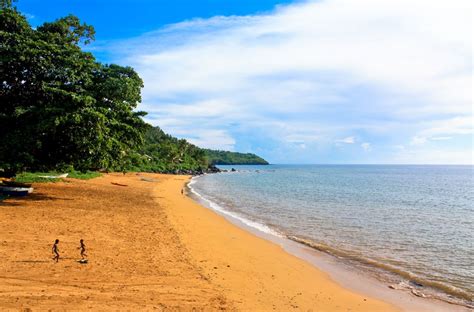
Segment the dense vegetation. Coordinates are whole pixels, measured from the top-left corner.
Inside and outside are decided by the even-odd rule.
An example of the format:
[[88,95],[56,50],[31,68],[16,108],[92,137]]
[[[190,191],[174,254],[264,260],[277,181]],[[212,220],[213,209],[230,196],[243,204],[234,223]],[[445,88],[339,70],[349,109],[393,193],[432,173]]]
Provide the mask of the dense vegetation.
[[253,154],[248,154],[224,151],[218,151],[200,148],[190,143],[183,139],[178,139],[165,133],[158,127],[151,127],[145,132],[144,139],[144,143],[130,163],[127,169],[135,171],[168,172],[204,172],[209,169],[209,165],[222,165],[226,164],[230,165],[245,164],[269,164],[265,160]]
[[81,22],[77,17],[71,15],[33,28],[26,19],[12,4],[11,0],[0,0],[0,175],[9,176],[25,171],[60,172],[82,172],[102,170],[111,171],[199,172],[208,170],[210,164],[267,163],[256,155],[204,150],[187,142],[167,135],[158,127],[154,128],[144,122],[142,118],[147,113],[134,111],[141,100],[142,81],[133,68],[97,62],[91,53],[82,51],[82,47],[94,40],[94,28]]
[[189,143],[183,139],[178,139],[165,133],[158,127],[150,127],[146,132],[144,138],[145,142],[139,151],[140,159],[138,159],[131,164],[132,170],[139,171],[166,172],[171,172],[206,171],[209,165],[203,149]]
[[25,170],[48,170],[71,166],[80,170],[107,168],[115,170],[122,169],[135,148],[144,142],[142,133],[148,128],[141,117],[145,113],[133,111],[141,99],[139,94],[144,83],[132,68],[98,63],[92,54],[81,50],[81,45],[87,44],[94,39],[94,27],[81,23],[77,17],[71,15],[43,25],[33,28],[22,14],[8,1],[2,0],[0,16],[0,59],[1,63],[0,84],[0,167],[6,172],[15,172]]
[[206,149],[205,152],[208,159],[211,164],[218,165],[268,165],[267,161],[256,155],[251,153],[241,153],[225,151],[213,150]]

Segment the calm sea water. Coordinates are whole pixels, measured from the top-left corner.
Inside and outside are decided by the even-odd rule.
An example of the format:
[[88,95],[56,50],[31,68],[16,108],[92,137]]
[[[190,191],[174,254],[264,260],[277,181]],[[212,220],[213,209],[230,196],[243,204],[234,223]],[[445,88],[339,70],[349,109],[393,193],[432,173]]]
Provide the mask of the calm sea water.
[[271,165],[267,166],[234,166],[239,172],[207,175],[195,179],[191,186],[194,191],[214,203],[215,207],[243,220],[249,225],[264,231],[285,236],[313,247],[366,266],[393,273],[401,279],[416,281],[426,287],[433,288],[471,303],[474,290],[474,250],[473,246],[474,220],[474,166],[329,165]]

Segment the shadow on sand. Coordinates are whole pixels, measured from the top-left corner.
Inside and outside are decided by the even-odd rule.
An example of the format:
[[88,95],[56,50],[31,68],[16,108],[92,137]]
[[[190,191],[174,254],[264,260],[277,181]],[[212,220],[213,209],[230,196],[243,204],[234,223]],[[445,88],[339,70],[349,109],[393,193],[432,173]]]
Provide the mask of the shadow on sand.
[[29,201],[45,201],[66,200],[74,200],[71,198],[57,197],[43,194],[41,193],[33,193],[26,196],[17,197],[13,196],[10,196],[1,200],[0,201],[0,207],[18,207],[23,206],[23,204]]
[[18,263],[48,263],[52,261],[44,260],[16,260],[18,261],[13,261],[11,262]]

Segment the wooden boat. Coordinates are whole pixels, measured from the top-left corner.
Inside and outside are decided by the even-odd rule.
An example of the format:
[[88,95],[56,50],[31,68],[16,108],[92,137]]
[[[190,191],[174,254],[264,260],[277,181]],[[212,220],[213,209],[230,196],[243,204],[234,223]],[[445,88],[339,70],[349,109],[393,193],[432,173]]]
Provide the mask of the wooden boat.
[[40,178],[53,179],[66,178],[68,175],[68,173],[63,174],[54,176],[39,176]]
[[13,181],[3,181],[3,183],[0,183],[0,188],[1,186],[12,187],[18,187],[29,188],[33,185],[29,183],[24,183]]
[[28,187],[18,187],[4,186],[0,186],[0,193],[5,194],[3,195],[18,196],[27,196],[28,194],[33,192],[33,188],[32,187],[26,188]]

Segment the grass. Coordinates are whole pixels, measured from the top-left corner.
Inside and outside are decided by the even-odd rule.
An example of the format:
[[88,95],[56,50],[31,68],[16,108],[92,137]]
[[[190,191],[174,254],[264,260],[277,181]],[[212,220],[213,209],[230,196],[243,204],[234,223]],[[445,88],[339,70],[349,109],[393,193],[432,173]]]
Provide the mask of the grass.
[[86,180],[92,179],[98,177],[102,176],[101,175],[99,172],[91,171],[84,172],[72,171],[71,173],[70,171],[68,177],[77,179]]
[[[61,174],[57,172],[24,172],[16,175],[15,181],[19,183],[30,183],[53,182],[58,182],[63,179],[58,179],[44,178],[40,176],[53,176]],[[91,171],[84,172],[74,171],[70,171],[67,178],[73,178],[77,179],[86,180],[94,178],[101,176],[101,174],[97,172]]]

